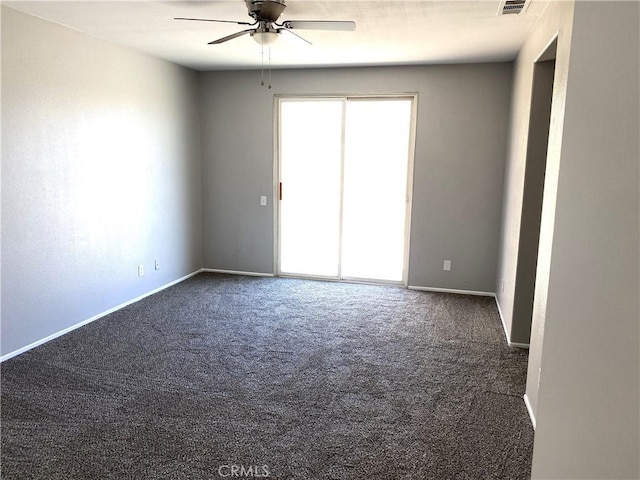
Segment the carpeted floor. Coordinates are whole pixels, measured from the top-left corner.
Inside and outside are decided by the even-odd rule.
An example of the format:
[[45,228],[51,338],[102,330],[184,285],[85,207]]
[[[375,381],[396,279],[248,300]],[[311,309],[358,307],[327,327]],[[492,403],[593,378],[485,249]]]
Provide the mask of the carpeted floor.
[[201,274],[2,364],[1,408],[1,475],[4,480],[48,479],[176,479],[258,478],[291,479],[415,479],[452,480],[529,479],[533,433],[522,398],[525,385],[527,352],[506,347],[494,299],[412,291],[399,288],[286,279]]

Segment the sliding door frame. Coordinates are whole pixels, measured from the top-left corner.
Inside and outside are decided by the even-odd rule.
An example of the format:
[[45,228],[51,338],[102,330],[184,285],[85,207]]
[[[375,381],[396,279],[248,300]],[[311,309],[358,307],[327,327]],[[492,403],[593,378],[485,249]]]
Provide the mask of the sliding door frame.
[[[409,272],[410,241],[413,195],[413,185],[417,116],[418,93],[366,94],[316,95],[274,94],[273,114],[273,189],[274,221],[273,225],[274,237],[274,249],[273,254],[275,275],[282,277],[314,279],[339,282],[394,285],[407,287]],[[346,104],[350,99],[358,100],[393,99],[400,100],[404,99],[411,100],[411,112],[406,187],[404,255],[403,264],[403,279],[399,282],[360,278],[343,278],[341,273],[342,243],[342,207],[340,208],[339,245],[339,258],[338,277],[333,277],[284,273],[280,271],[280,224],[281,212],[280,189],[280,175],[281,169],[280,146],[281,141],[280,108],[281,103],[288,100],[307,101],[327,100],[342,101],[342,135],[340,181],[340,206],[343,200],[344,172],[345,124]]]

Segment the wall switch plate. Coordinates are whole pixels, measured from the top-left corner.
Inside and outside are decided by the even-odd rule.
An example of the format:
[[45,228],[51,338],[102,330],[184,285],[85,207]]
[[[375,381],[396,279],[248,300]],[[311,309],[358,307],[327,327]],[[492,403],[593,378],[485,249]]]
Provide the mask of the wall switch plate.
[[445,271],[450,271],[451,269],[451,261],[449,260],[444,260],[443,269]]
[[155,260],[155,262],[154,266],[155,270],[159,270],[160,268],[160,264],[158,260]]
[[501,289],[502,293],[504,293],[505,289],[505,281],[504,279],[502,280]]
[[266,206],[267,204],[267,197],[265,196],[261,196],[260,199],[260,205],[262,206]]
[[138,276],[141,277],[144,275],[144,265],[139,265],[138,268]]

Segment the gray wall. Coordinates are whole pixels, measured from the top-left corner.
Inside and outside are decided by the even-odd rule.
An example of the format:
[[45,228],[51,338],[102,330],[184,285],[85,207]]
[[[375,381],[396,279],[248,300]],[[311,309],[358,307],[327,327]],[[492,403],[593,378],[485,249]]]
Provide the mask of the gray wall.
[[[534,62],[545,51],[556,35],[558,36],[557,57],[553,89],[553,99],[549,137],[545,186],[545,201],[554,201],[555,195],[554,177],[557,173],[557,166],[561,142],[571,34],[571,23],[573,12],[573,1],[561,1],[550,4],[521,49],[515,63],[509,134],[505,172],[504,196],[499,244],[498,269],[495,290],[509,340],[518,343],[534,343],[528,339],[532,321],[526,314],[514,318],[514,309],[522,307],[522,298],[516,306],[516,290],[518,274],[518,263],[521,242],[526,240],[521,238],[521,233],[527,231],[527,222],[531,217],[523,217],[523,207],[527,158],[534,72]],[[544,298],[539,296],[533,300],[544,306]],[[520,272],[520,279],[527,276],[527,272]],[[536,332],[540,337],[543,332]]]
[[[201,268],[202,257],[199,125],[197,73],[119,48],[78,32],[2,7],[2,351],[3,356]],[[146,274],[139,279],[136,265],[145,264]],[[154,259],[161,261],[161,270],[153,271]]]
[[[409,284],[415,286],[472,290],[494,292],[503,180],[512,74],[512,64],[473,65],[278,71],[273,71],[273,91],[260,86],[260,72],[212,72],[201,75],[203,156],[204,266],[210,268],[268,273],[274,272],[273,147],[273,94],[362,94],[419,92],[414,181]],[[443,272],[443,259],[453,260],[452,272]],[[259,195],[268,195],[269,208],[259,206]]]
[[532,96],[526,159],[517,264],[514,298],[513,319],[511,323],[510,341],[527,345],[530,340],[539,237],[549,130],[555,62],[554,60],[536,63],[533,77]]
[[[558,43],[534,301],[526,395],[536,422],[532,479],[639,479],[639,394],[640,280],[639,105],[640,101],[639,52],[640,9],[638,2],[556,2],[551,3],[520,51],[515,64],[510,138],[505,178],[505,195],[498,275],[496,279],[498,298],[510,334],[519,327],[512,325],[520,236],[534,62],[557,33]],[[499,287],[505,281],[504,293]]]
[[537,395],[536,415],[537,423],[532,474],[533,479],[640,479],[639,455],[640,355],[640,70],[640,4],[636,2],[575,2],[560,155],[553,160],[556,195],[553,202],[545,196],[538,270],[534,311],[535,331],[542,331],[542,338],[535,338],[541,374],[538,382],[527,382],[527,395]]

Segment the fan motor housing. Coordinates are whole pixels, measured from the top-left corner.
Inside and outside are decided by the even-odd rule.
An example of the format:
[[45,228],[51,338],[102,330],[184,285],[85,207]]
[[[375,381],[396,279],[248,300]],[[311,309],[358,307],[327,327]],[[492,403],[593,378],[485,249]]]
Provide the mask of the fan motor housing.
[[275,22],[279,18],[286,8],[285,0],[246,0],[245,2],[250,16],[256,20],[261,21]]

